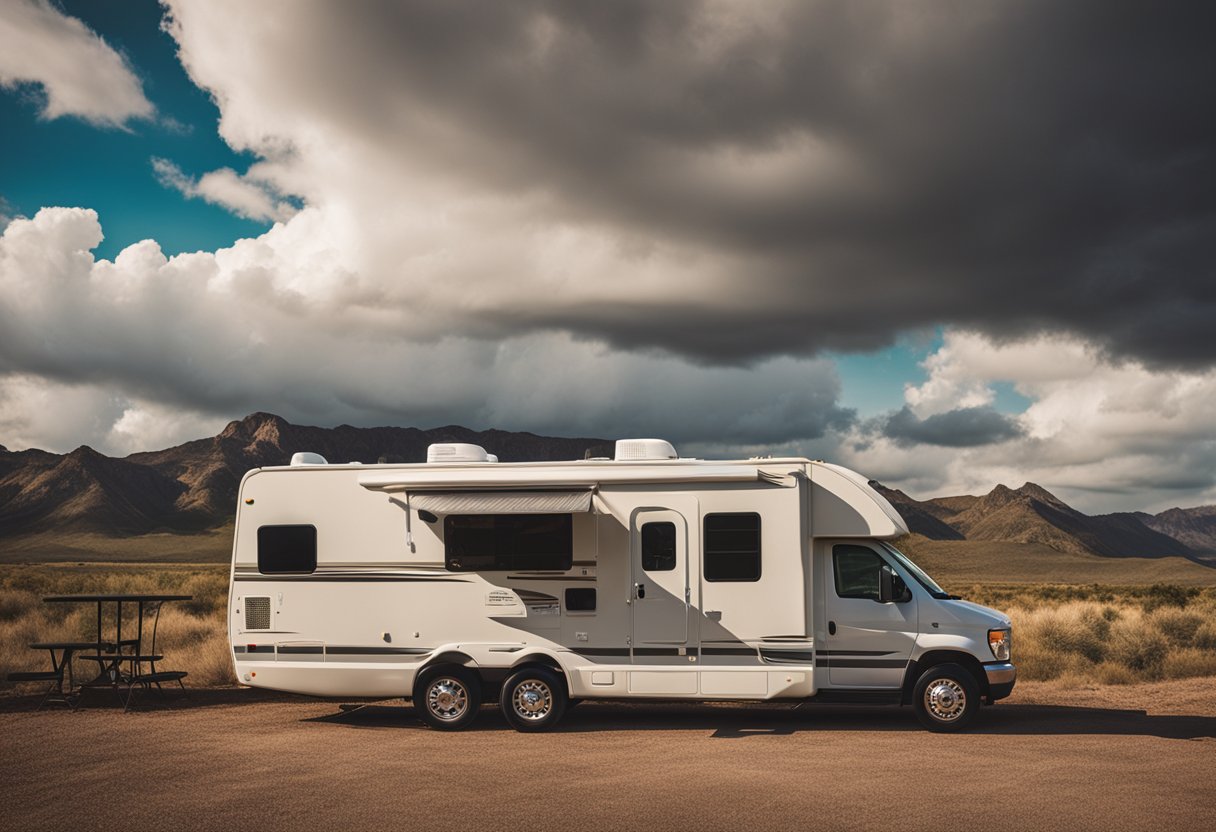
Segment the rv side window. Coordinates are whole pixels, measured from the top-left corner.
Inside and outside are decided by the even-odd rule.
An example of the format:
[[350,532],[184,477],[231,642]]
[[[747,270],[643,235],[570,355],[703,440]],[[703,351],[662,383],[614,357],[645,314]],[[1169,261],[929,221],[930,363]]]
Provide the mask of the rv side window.
[[833,549],[833,554],[836,594],[841,598],[879,600],[880,572],[884,562],[875,551],[867,547],[855,545],[835,545]]
[[448,571],[566,571],[572,567],[573,553],[572,514],[547,514],[521,515],[447,515],[444,520],[445,564]]
[[676,528],[673,522],[652,522],[641,525],[641,549],[642,567],[646,572],[671,571],[676,568]]
[[259,527],[257,531],[257,555],[259,572],[265,574],[306,574],[315,572],[317,563],[317,538],[315,525],[268,525]]
[[567,612],[591,612],[596,610],[596,588],[566,588],[565,593],[565,604]]
[[756,513],[718,513],[705,515],[703,540],[704,554],[704,574],[707,581],[739,581],[750,582],[759,581],[761,574],[761,524],[760,515]]

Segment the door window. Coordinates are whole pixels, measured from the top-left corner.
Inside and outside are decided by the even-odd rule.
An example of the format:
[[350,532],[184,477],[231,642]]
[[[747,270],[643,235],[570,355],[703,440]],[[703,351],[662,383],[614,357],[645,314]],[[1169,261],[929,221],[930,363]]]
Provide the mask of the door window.
[[885,561],[873,550],[864,546],[845,544],[833,546],[833,557],[836,595],[841,598],[852,598],[878,601],[880,597],[880,571]]
[[642,567],[646,572],[671,571],[676,568],[676,525],[671,522],[648,522],[641,527],[641,551]]

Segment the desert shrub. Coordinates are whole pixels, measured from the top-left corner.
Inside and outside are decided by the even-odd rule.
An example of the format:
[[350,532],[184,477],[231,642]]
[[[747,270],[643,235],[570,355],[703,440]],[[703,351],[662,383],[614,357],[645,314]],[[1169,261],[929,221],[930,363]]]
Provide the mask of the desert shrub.
[[1193,645],[1197,648],[1205,650],[1216,651],[1216,621],[1208,620],[1203,623],[1196,631],[1193,640]]
[[1174,679],[1216,675],[1216,652],[1193,647],[1188,647],[1179,649],[1171,650],[1165,657],[1162,664],[1162,674],[1165,678]]
[[1199,595],[1200,590],[1195,587],[1184,587],[1174,584],[1155,584],[1147,588],[1143,595],[1142,605],[1147,612],[1166,606],[1182,608],[1187,606],[1190,601]]
[[1131,684],[1141,680],[1137,673],[1125,665],[1112,661],[1107,661],[1099,664],[1093,669],[1093,674],[1101,684],[1111,685]]
[[1129,615],[1112,625],[1107,655],[1110,660],[1131,670],[1140,672],[1147,678],[1154,678],[1158,675],[1170,645],[1167,637],[1150,622],[1144,615]]
[[1154,627],[1164,635],[1173,646],[1186,647],[1193,644],[1197,631],[1204,623],[1204,618],[1202,614],[1196,611],[1170,607],[1158,608],[1146,618],[1146,625]]
[[6,589],[0,589],[0,621],[13,621],[24,615],[27,611],[35,606],[38,600],[34,594],[24,590]]

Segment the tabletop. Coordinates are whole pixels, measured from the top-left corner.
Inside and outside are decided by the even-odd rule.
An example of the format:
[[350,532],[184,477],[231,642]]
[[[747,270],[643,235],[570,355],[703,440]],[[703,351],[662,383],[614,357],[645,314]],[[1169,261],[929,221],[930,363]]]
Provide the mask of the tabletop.
[[43,598],[43,602],[152,602],[185,601],[192,600],[194,596],[186,595],[148,594],[123,594],[80,594],[47,596]]
[[98,646],[98,642],[94,641],[86,642],[68,642],[43,642],[33,643],[28,646],[32,649],[72,649],[77,650],[95,648]]

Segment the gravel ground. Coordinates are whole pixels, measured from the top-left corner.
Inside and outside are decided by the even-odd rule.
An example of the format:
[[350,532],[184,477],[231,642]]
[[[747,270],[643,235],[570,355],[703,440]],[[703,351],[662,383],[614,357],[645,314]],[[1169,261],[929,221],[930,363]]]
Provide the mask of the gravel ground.
[[401,703],[347,704],[245,690],[203,690],[125,715],[100,691],[77,713],[55,708],[34,712],[32,697],[0,700],[0,812],[5,830],[70,828],[320,830],[380,828],[571,830],[589,829],[975,829],[979,830],[1205,828],[1211,823],[1212,776],[1216,765],[1216,678],[1145,685],[1066,690],[1047,684],[1021,684],[1013,698],[981,713],[977,729],[960,736],[923,732],[908,709],[584,703],[569,713],[557,733],[526,736],[509,730],[495,710],[487,709],[469,731],[451,734],[425,729]]

